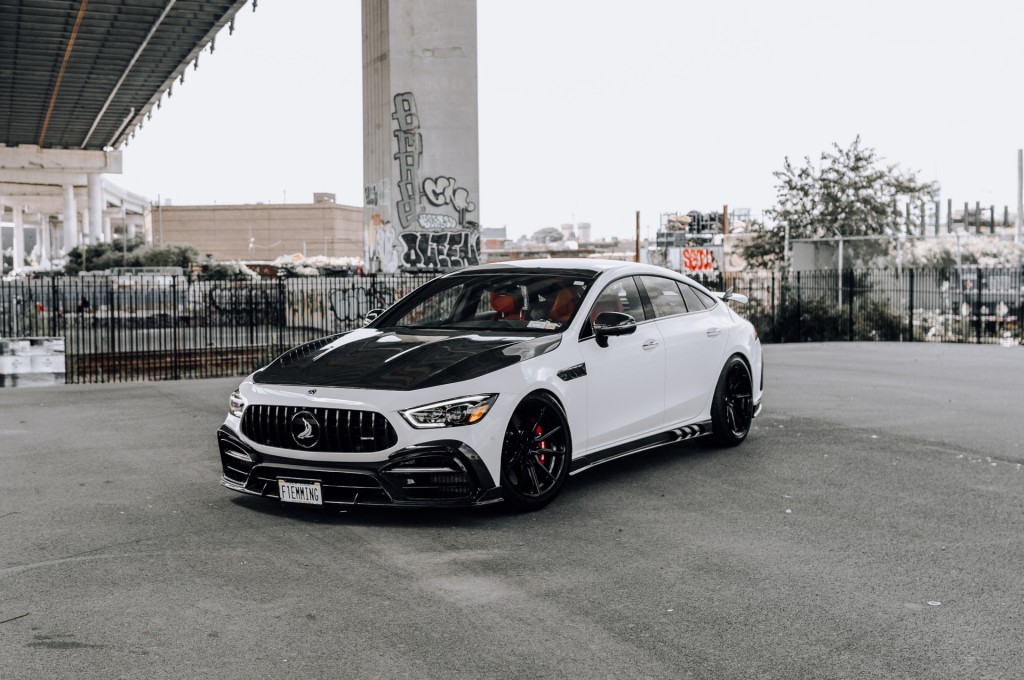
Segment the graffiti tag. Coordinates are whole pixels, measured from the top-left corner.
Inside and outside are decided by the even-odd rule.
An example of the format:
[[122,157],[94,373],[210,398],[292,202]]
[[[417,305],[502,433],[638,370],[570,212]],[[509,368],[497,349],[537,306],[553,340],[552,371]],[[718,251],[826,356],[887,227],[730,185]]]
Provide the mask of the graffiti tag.
[[461,267],[478,263],[479,241],[479,232],[474,230],[462,230],[445,232],[402,232],[401,237],[406,247],[403,257],[403,262],[407,268],[426,269],[444,269]]
[[397,152],[394,156],[399,166],[398,194],[399,198],[397,205],[398,219],[402,229],[407,229],[414,225],[418,209],[419,170],[423,151],[423,143],[415,100],[412,93],[399,93],[394,96],[394,111],[392,118],[397,122],[398,128],[393,134],[397,142]]
[[702,248],[684,248],[682,252],[683,268],[684,271],[712,271],[715,267],[715,261],[714,254],[710,249]]

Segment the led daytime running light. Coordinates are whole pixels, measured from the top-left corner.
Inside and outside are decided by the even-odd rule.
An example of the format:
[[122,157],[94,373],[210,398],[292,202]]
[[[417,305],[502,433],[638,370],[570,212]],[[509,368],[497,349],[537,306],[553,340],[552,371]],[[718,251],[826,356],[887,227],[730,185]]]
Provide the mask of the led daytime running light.
[[477,395],[439,402],[401,411],[401,415],[415,428],[420,429],[439,428],[461,426],[473,424],[483,419],[497,398],[496,394]]
[[232,416],[241,417],[245,408],[246,404],[245,400],[237,390],[231,394],[229,401],[229,412]]

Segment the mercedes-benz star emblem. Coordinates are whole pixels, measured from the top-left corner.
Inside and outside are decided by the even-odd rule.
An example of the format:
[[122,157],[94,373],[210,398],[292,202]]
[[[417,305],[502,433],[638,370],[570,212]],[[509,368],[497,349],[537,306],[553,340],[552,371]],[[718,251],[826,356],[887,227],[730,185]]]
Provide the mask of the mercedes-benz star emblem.
[[299,411],[292,417],[290,428],[293,439],[300,447],[308,449],[313,448],[319,440],[320,436],[320,425],[314,415],[307,411]]
[[316,388],[307,390],[307,395],[309,395],[311,396],[316,394],[317,392]]

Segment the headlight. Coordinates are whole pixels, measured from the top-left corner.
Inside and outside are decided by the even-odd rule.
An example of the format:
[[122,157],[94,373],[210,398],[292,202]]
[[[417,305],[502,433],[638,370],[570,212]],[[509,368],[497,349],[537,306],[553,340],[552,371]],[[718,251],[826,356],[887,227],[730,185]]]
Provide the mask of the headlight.
[[401,411],[401,415],[415,428],[421,429],[428,428],[437,428],[468,425],[478,422],[485,416],[497,398],[498,394],[486,394],[465,397],[426,405]]
[[229,399],[229,412],[232,416],[241,417],[246,405],[246,402],[239,392],[235,391],[231,395]]

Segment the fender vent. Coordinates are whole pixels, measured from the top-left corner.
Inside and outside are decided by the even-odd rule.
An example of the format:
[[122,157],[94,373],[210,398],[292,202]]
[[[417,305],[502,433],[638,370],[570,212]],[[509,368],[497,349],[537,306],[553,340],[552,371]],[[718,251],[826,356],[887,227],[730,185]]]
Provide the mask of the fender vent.
[[562,370],[557,373],[558,377],[564,381],[569,381],[578,378],[583,377],[587,375],[586,364],[580,364]]

